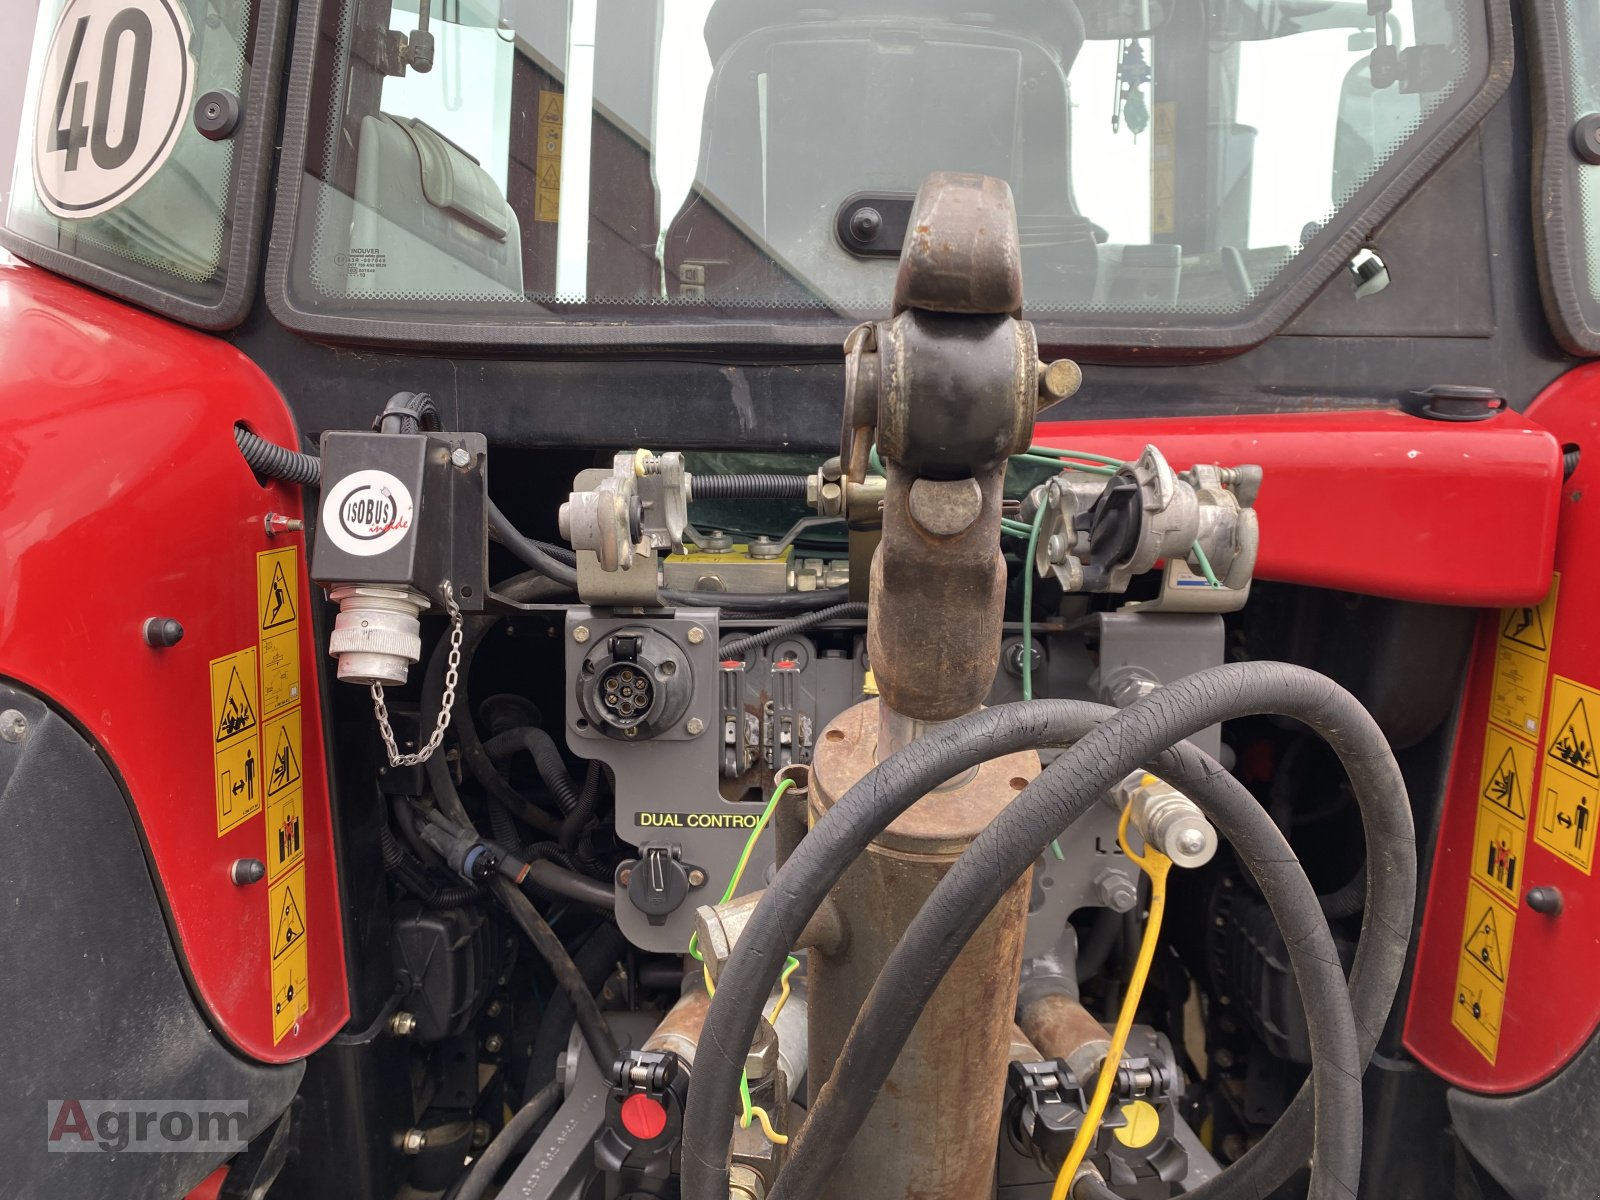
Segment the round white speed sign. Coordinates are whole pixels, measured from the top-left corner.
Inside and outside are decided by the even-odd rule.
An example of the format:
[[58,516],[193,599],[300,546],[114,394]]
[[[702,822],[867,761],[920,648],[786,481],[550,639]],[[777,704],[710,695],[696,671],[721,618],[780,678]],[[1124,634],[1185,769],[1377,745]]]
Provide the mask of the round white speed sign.
[[188,113],[194,87],[194,65],[190,56],[191,28],[180,0],[67,0],[46,54],[36,106],[33,158],[35,184],[42,204],[57,217],[78,218],[98,215],[125,201],[150,179],[171,154]]

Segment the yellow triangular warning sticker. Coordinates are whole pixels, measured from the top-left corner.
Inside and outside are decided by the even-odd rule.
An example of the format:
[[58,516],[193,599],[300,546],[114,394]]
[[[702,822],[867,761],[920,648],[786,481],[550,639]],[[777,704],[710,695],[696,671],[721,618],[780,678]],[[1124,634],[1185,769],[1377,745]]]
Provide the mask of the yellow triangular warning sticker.
[[218,712],[215,740],[220,743],[255,726],[256,717],[249,695],[243,684],[238,668],[234,666],[231,670],[228,686]]
[[297,616],[292,593],[280,561],[274,564],[273,574],[263,592],[263,607],[260,620],[260,627],[263,631],[293,622]]
[[271,752],[267,792],[267,796],[272,796],[298,782],[301,777],[300,765],[288,732],[288,723],[279,724],[276,742]]
[[1547,651],[1550,647],[1540,606],[1514,608],[1506,610],[1506,619],[1502,629],[1502,638],[1534,650]]
[[292,887],[285,887],[275,920],[272,955],[275,960],[300,942],[305,936],[304,921]]
[[1600,769],[1597,765],[1594,739],[1585,700],[1581,695],[1558,726],[1547,751],[1548,757],[1565,766],[1600,780]]
[[1485,785],[1482,794],[1483,799],[1505,809],[1518,818],[1526,819],[1528,814],[1522,783],[1512,751],[1509,746]]
[[1465,945],[1466,954],[1474,962],[1482,966],[1496,979],[1504,983],[1506,979],[1504,957],[1500,939],[1496,912],[1491,904],[1476,924]]

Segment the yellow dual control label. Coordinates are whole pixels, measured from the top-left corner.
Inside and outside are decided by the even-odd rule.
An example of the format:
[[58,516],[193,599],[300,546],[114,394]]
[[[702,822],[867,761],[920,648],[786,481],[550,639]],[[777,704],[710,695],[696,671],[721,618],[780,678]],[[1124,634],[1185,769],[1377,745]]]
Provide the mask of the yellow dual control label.
[[1534,792],[1541,746],[1545,694],[1560,581],[1558,576],[1541,604],[1505,609],[1499,614],[1488,719],[1483,734],[1482,757],[1467,898],[1452,1015],[1453,1026],[1492,1064],[1497,1056],[1519,898],[1525,886],[1527,842],[1538,800]]
[[264,811],[262,859],[266,866],[273,1042],[281,1042],[308,1008],[310,993],[306,945],[307,915],[303,789],[302,691],[299,612],[300,580],[299,547],[291,546],[256,554],[254,588],[257,638],[255,644],[210,662],[210,718],[217,837],[225,836]]

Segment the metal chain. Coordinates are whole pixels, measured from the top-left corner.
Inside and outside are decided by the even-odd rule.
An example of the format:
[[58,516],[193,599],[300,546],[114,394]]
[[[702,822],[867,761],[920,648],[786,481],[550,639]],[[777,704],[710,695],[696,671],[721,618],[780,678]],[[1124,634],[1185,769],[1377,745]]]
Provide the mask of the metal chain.
[[449,725],[456,696],[463,635],[463,620],[461,612],[454,599],[451,584],[446,580],[442,586],[444,602],[451,621],[450,646],[440,707],[432,734],[427,742],[415,753],[401,754],[390,722],[382,684],[373,682],[370,686],[378,726],[391,766],[414,766],[424,764],[440,746]]

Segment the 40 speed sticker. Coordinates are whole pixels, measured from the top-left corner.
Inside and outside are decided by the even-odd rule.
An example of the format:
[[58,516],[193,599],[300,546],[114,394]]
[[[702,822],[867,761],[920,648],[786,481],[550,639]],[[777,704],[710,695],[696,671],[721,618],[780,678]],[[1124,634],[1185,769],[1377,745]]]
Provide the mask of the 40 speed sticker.
[[54,216],[82,219],[104,213],[126,200],[147,182],[172,154],[192,101],[195,70],[190,54],[191,28],[180,0],[68,0],[51,38],[40,77],[33,141],[33,172],[39,199]]
[[348,554],[364,557],[385,553],[401,543],[410,531],[414,513],[412,497],[407,487],[394,475],[380,470],[368,469],[354,472],[341,479],[328,490],[323,503],[322,522],[327,535],[336,547]]

